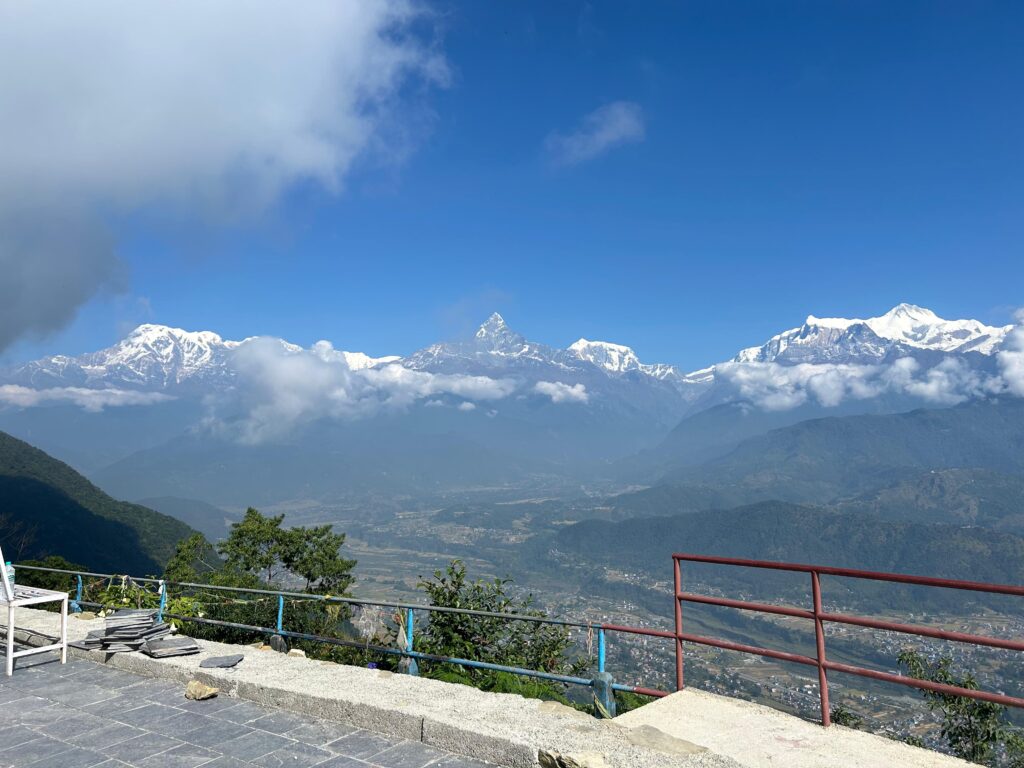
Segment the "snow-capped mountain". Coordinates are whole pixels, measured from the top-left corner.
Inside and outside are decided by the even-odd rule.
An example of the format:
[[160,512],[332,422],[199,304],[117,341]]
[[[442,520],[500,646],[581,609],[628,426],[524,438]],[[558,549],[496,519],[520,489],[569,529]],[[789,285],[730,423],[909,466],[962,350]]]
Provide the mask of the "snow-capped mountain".
[[804,324],[774,336],[763,345],[742,350],[732,361],[741,363],[758,362],[777,362],[781,364],[814,363],[876,363],[902,356],[913,356],[916,350],[958,355],[972,352],[988,356],[996,352],[1013,326],[992,327],[975,320],[944,320],[930,310],[905,303],[878,317],[863,319],[827,318],[808,316]]
[[[730,396],[716,388],[722,373],[722,364],[687,373],[670,364],[646,364],[626,345],[582,338],[564,349],[531,341],[510,328],[500,314],[494,313],[467,339],[431,345],[404,358],[397,356],[374,357],[364,353],[339,350],[327,342],[319,342],[309,349],[276,338],[286,354],[311,352],[326,361],[343,361],[352,372],[395,365],[418,372],[512,379],[528,384],[543,382],[585,387],[588,402],[600,402],[602,393],[626,403],[634,401],[640,409],[666,409],[669,415],[698,402],[703,403]],[[771,337],[765,344],[740,351],[727,365],[752,363],[873,365],[910,357],[931,366],[950,356],[976,367],[990,367],[1013,326],[992,327],[975,320],[945,320],[926,308],[902,303],[881,316],[865,319],[807,317],[804,324]],[[61,387],[107,388],[197,394],[231,385],[237,374],[233,359],[254,337],[233,341],[206,330],[196,332],[146,323],[109,348],[75,357],[56,355],[0,372],[0,384],[15,384],[34,389]]]
[[678,410],[681,405],[696,398],[709,382],[693,380],[672,365],[641,363],[632,348],[608,342],[581,340],[563,349],[531,341],[509,328],[500,314],[494,313],[484,322],[470,339],[432,345],[400,361],[407,368],[434,373],[521,377],[530,381],[551,381],[569,385],[581,384],[594,393],[617,391],[615,396],[627,398],[631,390],[639,402],[652,397],[663,400],[670,413]]
[[[108,348],[74,357],[58,355],[30,362],[7,371],[0,378],[4,382],[40,389],[52,387],[119,388],[153,391],[172,390],[200,391],[229,384],[235,375],[231,357],[237,350],[256,339],[251,337],[239,341],[227,340],[211,331],[194,332],[161,325],[145,324],[138,327],[122,340]],[[323,355],[344,360],[350,369],[359,370],[399,360],[396,356],[375,358],[360,352],[348,352],[325,346],[313,345]],[[298,353],[304,350],[301,346],[277,339],[285,352]]]
[[4,378],[11,382],[39,388],[52,386],[111,387],[125,387],[135,389],[165,389],[188,382],[222,378],[225,374],[227,357],[242,342],[226,341],[215,333],[206,331],[194,332],[152,324],[145,324],[138,327],[125,338],[109,348],[75,357],[59,355],[31,362],[12,370]]

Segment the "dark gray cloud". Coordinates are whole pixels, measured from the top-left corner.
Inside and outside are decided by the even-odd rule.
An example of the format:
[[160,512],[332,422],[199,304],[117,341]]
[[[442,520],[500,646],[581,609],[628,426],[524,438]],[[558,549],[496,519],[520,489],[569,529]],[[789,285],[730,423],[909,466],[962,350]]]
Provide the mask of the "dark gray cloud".
[[333,191],[341,190],[356,158],[371,153],[388,163],[406,157],[417,132],[409,129],[407,117],[421,113],[410,104],[411,83],[444,84],[448,72],[430,40],[409,30],[429,28],[421,5],[405,0],[350,3],[320,0],[291,4],[267,0],[186,0],[154,5],[98,0],[0,4],[0,270],[0,350],[25,334],[45,334],[68,322],[83,302],[122,281],[114,243],[104,227],[107,219],[150,207],[183,221],[237,219],[260,214],[296,181],[312,180]]

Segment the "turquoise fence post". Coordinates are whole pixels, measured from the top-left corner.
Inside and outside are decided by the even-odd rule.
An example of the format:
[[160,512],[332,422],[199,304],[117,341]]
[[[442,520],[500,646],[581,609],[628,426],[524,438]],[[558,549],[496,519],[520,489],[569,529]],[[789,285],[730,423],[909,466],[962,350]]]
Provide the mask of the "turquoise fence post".
[[164,580],[160,580],[159,585],[159,606],[157,616],[157,621],[158,623],[163,621],[163,616],[166,604],[166,583]]
[[77,585],[76,588],[76,594],[74,599],[69,606],[70,610],[75,613],[82,612],[82,608],[79,606],[82,599],[83,585],[81,574],[76,574]]
[[616,715],[616,704],[614,694],[614,681],[612,676],[608,672],[597,672],[595,678],[590,682],[594,692],[595,703],[598,717],[603,718],[614,718]]
[[[410,652],[414,651],[414,609],[408,608],[406,618],[406,650]],[[408,657],[409,661],[407,673],[414,676],[418,676],[418,665],[417,660],[413,657]]]
[[601,673],[605,672],[605,661],[606,657],[605,642],[605,632],[603,628],[598,629],[598,671]]
[[276,628],[279,633],[283,630],[283,621],[284,599],[283,595],[279,594],[278,597],[278,606],[277,623]]

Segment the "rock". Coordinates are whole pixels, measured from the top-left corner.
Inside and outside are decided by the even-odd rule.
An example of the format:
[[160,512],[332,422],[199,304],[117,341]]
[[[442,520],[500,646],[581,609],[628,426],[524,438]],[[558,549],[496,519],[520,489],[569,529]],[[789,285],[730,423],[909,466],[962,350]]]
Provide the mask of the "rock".
[[287,653],[289,649],[284,637],[279,635],[274,635],[270,637],[269,644],[272,650],[281,653]]
[[205,700],[215,697],[219,693],[219,689],[215,687],[209,686],[197,680],[192,680],[187,685],[185,693],[185,698],[193,700]]
[[287,652],[288,657],[289,656],[305,658],[307,654],[303,650],[299,649],[292,649]]
[[673,755],[682,756],[707,751],[706,748],[685,740],[674,737],[653,726],[647,725],[642,725],[628,730],[627,738],[632,744],[656,750]]
[[562,753],[542,749],[538,751],[538,762],[542,768],[611,768],[602,753],[591,751],[575,753]]
[[97,616],[96,612],[88,611],[84,611],[72,614],[73,617],[80,620],[94,620]]
[[264,645],[263,641],[256,641],[256,642],[248,644],[248,648],[249,647],[260,650],[263,649]]
[[232,654],[232,655],[207,658],[200,662],[200,668],[232,668],[244,659],[243,654]]

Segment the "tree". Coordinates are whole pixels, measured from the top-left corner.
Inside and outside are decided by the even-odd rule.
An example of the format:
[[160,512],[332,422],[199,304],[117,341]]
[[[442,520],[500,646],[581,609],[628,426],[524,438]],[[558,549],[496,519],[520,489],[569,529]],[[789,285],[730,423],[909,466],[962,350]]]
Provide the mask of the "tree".
[[[1009,728],[1004,720],[1005,708],[1001,705],[967,697],[926,690],[921,690],[931,710],[942,712],[941,732],[953,754],[971,762],[990,765],[1003,763],[1012,766],[1024,766],[1024,744],[1018,732]],[[906,649],[899,654],[898,661],[914,678],[974,690],[980,688],[972,674],[960,675],[954,673],[951,657],[942,657],[936,661],[929,661],[915,649]]]
[[249,507],[242,521],[232,524],[230,533],[226,541],[218,546],[218,552],[226,558],[227,566],[232,569],[261,576],[267,584],[273,584],[279,575],[290,544],[288,532],[281,527],[284,519],[284,514],[271,517],[266,517],[253,507]]
[[175,552],[165,566],[164,577],[167,581],[196,583],[202,578],[220,569],[223,565],[212,546],[201,533],[196,533],[177,542]]
[[[426,653],[569,675],[580,675],[590,665],[587,659],[570,660],[566,654],[571,644],[567,628],[528,621],[510,621],[504,618],[432,611],[428,626],[418,636],[415,648]],[[432,580],[421,580],[418,586],[426,592],[432,605],[498,613],[513,613],[545,618],[545,612],[534,609],[532,597],[518,600],[507,594],[508,579],[469,581],[463,562],[454,559],[445,571],[435,571]],[[424,662],[421,666],[424,675],[470,685],[486,690],[518,693],[527,697],[565,700],[563,685],[507,673],[436,662]]]
[[351,572],[357,562],[341,557],[339,552],[345,541],[345,533],[334,534],[330,525],[308,528],[294,528],[287,532],[289,540],[285,549],[284,565],[289,571],[305,580],[304,591],[313,593],[341,595],[346,593],[352,582]]
[[345,540],[345,534],[335,534],[329,526],[283,528],[284,514],[268,517],[250,506],[242,521],[232,525],[228,538],[217,549],[226,559],[227,569],[256,576],[269,585],[276,585],[282,577],[290,577],[304,581],[303,591],[318,594],[343,595],[352,584],[351,572],[357,562],[341,557],[340,550]]

